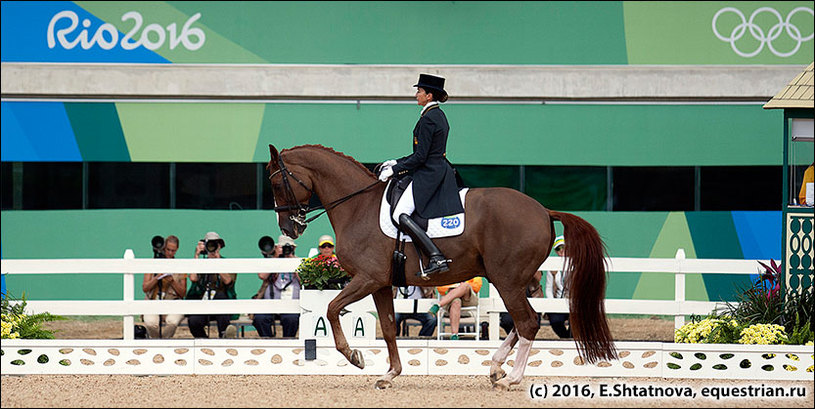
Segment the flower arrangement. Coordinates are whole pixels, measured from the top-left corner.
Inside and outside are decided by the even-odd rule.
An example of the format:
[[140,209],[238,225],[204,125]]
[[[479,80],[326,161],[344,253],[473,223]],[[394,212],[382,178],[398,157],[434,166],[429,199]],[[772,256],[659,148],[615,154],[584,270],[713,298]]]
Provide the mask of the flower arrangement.
[[700,320],[696,317],[692,317],[691,321],[675,331],[674,342],[679,343],[732,343],[738,338],[742,328],[736,320],[719,317],[712,315]]
[[48,313],[43,313],[31,315],[25,314],[26,300],[24,294],[19,303],[12,303],[9,296],[3,299],[0,317],[0,338],[5,339],[54,339],[53,331],[48,330],[41,327],[44,322],[62,320],[66,320],[66,318]]
[[315,289],[319,290],[328,289],[341,289],[351,278],[349,274],[342,268],[336,256],[317,255],[315,257],[304,259],[295,271],[299,276],[301,284],[304,289]]
[[783,326],[775,324],[755,324],[743,329],[740,333],[742,337],[737,341],[742,344],[754,344],[769,345],[787,343],[788,339],[784,332],[785,330]]
[[812,326],[814,297],[812,289],[782,292],[780,287],[781,267],[771,259],[769,265],[759,262],[764,270],[759,279],[748,288],[742,290],[737,304],[727,303],[727,310],[720,313],[714,312],[705,317],[691,317],[691,322],[676,330],[674,340],[678,343],[718,343],[811,345],[815,336]]

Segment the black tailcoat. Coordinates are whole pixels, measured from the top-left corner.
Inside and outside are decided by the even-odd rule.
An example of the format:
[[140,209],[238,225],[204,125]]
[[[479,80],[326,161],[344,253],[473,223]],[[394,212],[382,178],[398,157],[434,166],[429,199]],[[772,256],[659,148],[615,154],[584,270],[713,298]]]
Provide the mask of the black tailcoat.
[[413,177],[413,191],[416,210],[419,216],[427,219],[451,215],[463,212],[460,200],[454,171],[445,157],[449,126],[446,116],[437,104],[427,109],[418,120],[413,132],[413,154],[399,159],[393,169],[394,173],[398,175],[405,171]]

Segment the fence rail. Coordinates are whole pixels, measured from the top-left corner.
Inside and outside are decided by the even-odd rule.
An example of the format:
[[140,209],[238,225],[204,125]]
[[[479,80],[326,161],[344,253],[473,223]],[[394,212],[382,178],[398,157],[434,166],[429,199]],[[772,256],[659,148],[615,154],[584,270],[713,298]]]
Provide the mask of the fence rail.
[[[79,301],[33,300],[27,301],[27,307],[33,313],[48,312],[60,315],[120,315],[124,318],[123,335],[124,340],[133,339],[134,317],[144,314],[174,314],[299,313],[303,311],[298,300],[134,300],[134,274],[155,273],[215,273],[227,271],[237,273],[278,272],[290,272],[295,270],[302,259],[235,258],[231,259],[135,259],[129,248],[122,259],[5,259],[0,265],[1,274],[123,274],[123,300],[100,301],[86,300]],[[606,258],[608,273],[635,272],[674,274],[675,296],[673,300],[649,300],[605,299],[606,313],[613,314],[666,315],[675,317],[675,327],[683,326],[686,315],[705,314],[723,307],[722,302],[689,301],[685,299],[685,277],[689,274],[754,274],[758,273],[756,260],[714,259],[686,259],[684,249],[678,249],[675,258]],[[489,317],[490,339],[499,339],[499,312],[506,312],[503,302],[491,287],[490,298],[480,298],[480,311]],[[531,305],[539,312],[568,312],[568,302],[564,299],[530,298]],[[411,300],[395,300],[395,312],[426,311],[436,300],[422,299],[416,304]],[[540,266],[541,271],[562,269],[563,258],[551,257]]]

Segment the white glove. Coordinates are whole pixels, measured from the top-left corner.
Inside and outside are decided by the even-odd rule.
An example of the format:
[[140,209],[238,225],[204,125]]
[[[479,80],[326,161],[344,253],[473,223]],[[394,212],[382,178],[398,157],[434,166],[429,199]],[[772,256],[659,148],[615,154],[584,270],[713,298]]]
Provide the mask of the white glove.
[[390,160],[383,162],[381,165],[382,168],[395,166],[397,163],[397,161],[395,160]]
[[383,167],[379,175],[379,180],[383,182],[387,182],[390,177],[393,176],[394,172],[390,166],[386,166],[388,167]]

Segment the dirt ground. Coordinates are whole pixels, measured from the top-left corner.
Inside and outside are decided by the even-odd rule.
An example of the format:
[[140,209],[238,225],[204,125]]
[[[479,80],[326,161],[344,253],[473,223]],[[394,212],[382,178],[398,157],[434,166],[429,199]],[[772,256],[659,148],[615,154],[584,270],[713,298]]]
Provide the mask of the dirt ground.
[[[182,376],[82,375],[51,375],[1,376],[0,405],[4,408],[39,407],[442,407],[759,407],[813,407],[814,382],[699,380],[648,378],[525,377],[521,384],[506,392],[492,390],[486,371],[483,376],[401,376],[395,379],[393,388],[386,390],[374,390],[375,376],[271,376],[267,375],[235,376],[186,375]],[[653,316],[651,319],[610,318],[609,323],[616,341],[673,341],[673,321]],[[57,330],[56,337],[62,339],[117,339],[122,337],[122,318],[86,319],[47,323],[46,328]],[[707,389],[728,390],[743,390],[748,387],[759,388],[765,392],[752,397],[730,397],[718,399],[702,396]],[[663,398],[655,391],[648,396],[601,396],[601,390],[613,391],[624,385],[663,391]],[[552,397],[556,388],[562,389],[564,385],[592,392],[595,396],[571,397]],[[667,397],[667,391],[676,387],[688,389],[695,397]],[[779,387],[796,396],[790,397],[767,396],[767,389]],[[549,327],[543,326],[536,339],[558,339]],[[190,338],[189,330],[181,326],[175,338]],[[533,392],[547,392],[547,398],[532,398]],[[245,337],[258,337],[254,331],[247,331]]]
[[[648,318],[618,318],[610,317],[608,321],[613,336],[616,341],[642,341],[673,342],[673,320],[655,316]],[[122,319],[118,317],[104,318],[83,317],[80,319],[70,319],[66,321],[55,321],[44,324],[45,328],[55,331],[55,337],[59,339],[122,339]],[[542,325],[536,337],[539,340],[555,340],[559,339],[548,325]],[[173,338],[192,338],[187,326],[180,326],[176,332]],[[244,334],[245,338],[258,338],[257,333],[249,327]],[[411,336],[416,337],[420,328],[416,326],[411,326],[410,331]],[[381,338],[381,331],[377,325],[377,338]],[[281,334],[282,330],[278,324],[277,333]],[[506,335],[504,331],[500,330],[501,337]],[[213,323],[213,333],[215,332]]]

